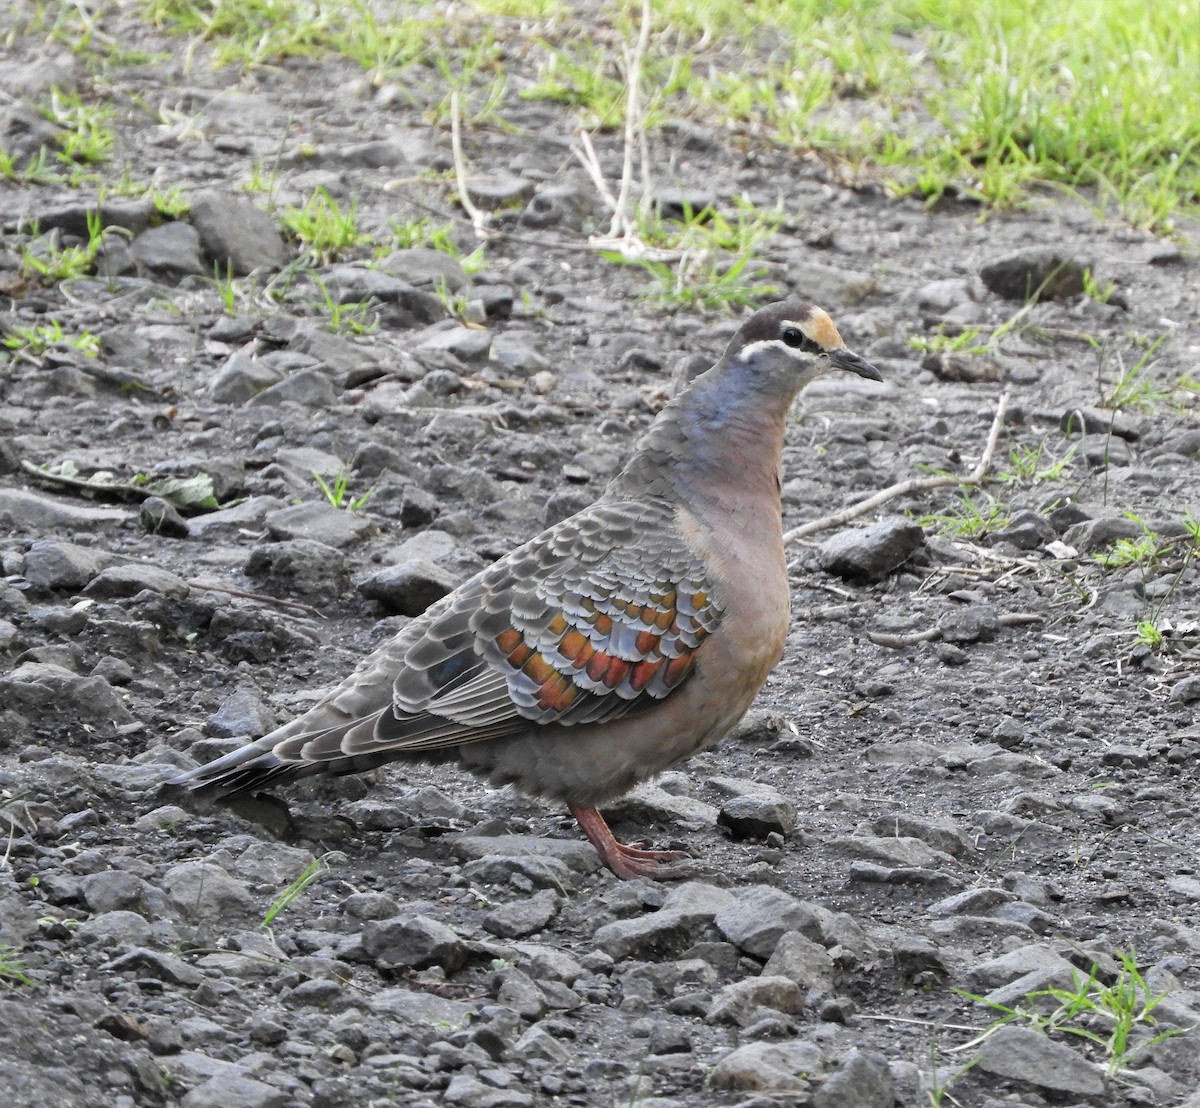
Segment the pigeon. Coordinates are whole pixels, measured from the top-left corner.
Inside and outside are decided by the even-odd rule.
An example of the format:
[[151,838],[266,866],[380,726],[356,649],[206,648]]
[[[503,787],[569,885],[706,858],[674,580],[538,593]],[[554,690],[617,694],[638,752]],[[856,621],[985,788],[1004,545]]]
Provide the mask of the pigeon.
[[618,842],[598,809],[644,781],[716,743],[738,724],[781,656],[789,623],[789,590],[782,532],[779,468],[789,410],[799,390],[820,374],[835,369],[880,382],[879,370],[846,347],[829,314],[817,307],[791,300],[764,306],[746,319],[718,361],[668,401],[632,451],[630,459],[591,506],[553,525],[467,580],[366,657],[351,675],[303,715],[241,748],[171,780],[222,801],[308,775],[354,773],[403,759],[458,763],[492,783],[565,804],[607,867],[619,877],[677,878],[694,872],[685,852],[647,849]]

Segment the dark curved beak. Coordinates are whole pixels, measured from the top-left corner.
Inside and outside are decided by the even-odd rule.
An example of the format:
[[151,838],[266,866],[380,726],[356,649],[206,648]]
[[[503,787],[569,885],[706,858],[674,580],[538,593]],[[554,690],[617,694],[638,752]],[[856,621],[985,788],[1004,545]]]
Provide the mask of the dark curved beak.
[[827,355],[833,368],[849,371],[864,378],[881,383],[883,379],[878,369],[860,356],[843,347],[828,351]]

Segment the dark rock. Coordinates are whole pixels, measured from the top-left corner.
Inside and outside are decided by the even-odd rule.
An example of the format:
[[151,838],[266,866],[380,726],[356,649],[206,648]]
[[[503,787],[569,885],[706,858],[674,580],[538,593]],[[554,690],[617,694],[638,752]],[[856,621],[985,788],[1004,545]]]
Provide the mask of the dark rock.
[[246,197],[206,188],[192,196],[189,217],[207,257],[215,263],[219,276],[225,276],[230,266],[234,275],[245,276],[258,269],[273,271],[280,269],[290,260],[291,253],[274,219]]
[[984,265],[980,271],[980,276],[988,290],[1006,299],[1018,301],[1064,299],[1082,294],[1084,290],[1084,278],[1090,263],[1066,256],[1056,250],[1036,248],[1018,251]]
[[359,582],[358,589],[365,597],[382,602],[391,612],[412,616],[420,615],[433,603],[449,593],[460,583],[456,575],[429,560],[418,559],[387,567]]
[[169,537],[184,538],[189,534],[189,526],[174,505],[160,497],[149,497],[139,506],[139,521],[147,533]]
[[188,275],[212,275],[202,260],[200,238],[194,228],[183,222],[171,222],[155,227],[151,227],[140,234],[132,241],[131,250],[139,272],[148,277],[174,282]]
[[40,540],[32,543],[25,555],[24,577],[33,585],[42,589],[60,591],[78,591],[116,561],[113,555],[101,549],[52,540]]
[[848,579],[858,578],[877,579],[887,575],[905,562],[925,539],[921,526],[907,519],[894,518],[884,520],[870,526],[841,532],[822,543],[818,551],[818,562],[826,571]]
[[892,1076],[885,1056],[851,1048],[840,1060],[838,1068],[819,1089],[813,1099],[813,1108],[893,1108],[896,1102]]
[[467,951],[463,943],[449,927],[427,917],[401,915],[391,919],[366,921],[362,933],[362,949],[369,958],[385,967],[406,967],[418,969],[436,965],[450,974],[465,965]]

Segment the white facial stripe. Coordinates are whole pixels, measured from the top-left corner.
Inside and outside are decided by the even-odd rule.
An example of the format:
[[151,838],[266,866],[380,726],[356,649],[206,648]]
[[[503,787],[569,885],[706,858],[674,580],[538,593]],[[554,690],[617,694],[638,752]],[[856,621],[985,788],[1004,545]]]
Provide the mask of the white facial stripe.
[[762,351],[769,349],[777,349],[799,360],[810,360],[814,355],[789,346],[780,339],[770,339],[768,340],[760,340],[746,344],[741,351],[741,356],[747,359]]

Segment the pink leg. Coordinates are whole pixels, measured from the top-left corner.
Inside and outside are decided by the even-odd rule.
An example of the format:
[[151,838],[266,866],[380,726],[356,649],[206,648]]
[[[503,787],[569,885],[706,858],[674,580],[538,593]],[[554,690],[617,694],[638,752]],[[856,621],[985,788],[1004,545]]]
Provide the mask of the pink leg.
[[677,851],[655,851],[626,846],[618,841],[597,809],[570,805],[570,810],[607,867],[618,876],[624,879],[641,876],[667,880],[685,877],[693,873],[693,867],[689,865],[674,866],[663,864],[689,858],[688,854]]

